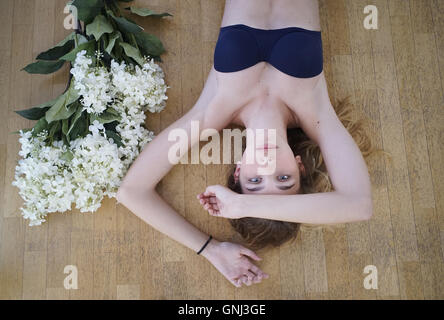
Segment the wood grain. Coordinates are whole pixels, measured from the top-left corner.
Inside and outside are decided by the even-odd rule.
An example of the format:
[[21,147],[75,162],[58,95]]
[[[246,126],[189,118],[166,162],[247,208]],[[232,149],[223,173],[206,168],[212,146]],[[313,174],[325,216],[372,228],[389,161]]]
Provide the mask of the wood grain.
[[[112,199],[105,198],[100,209],[94,213],[81,213],[75,208],[68,214],[51,214],[41,227],[29,227],[19,213],[22,201],[12,182],[20,148],[17,137],[9,132],[34,125],[13,112],[52,99],[64,90],[68,76],[68,64],[54,75],[30,75],[19,70],[34,60],[37,54],[63,39],[70,31],[63,28],[65,0],[1,0],[0,5],[0,43],[0,116],[7,121],[0,129],[0,299],[337,299],[444,299],[444,287],[444,135],[444,2],[439,0],[374,0],[379,13],[378,30],[367,30],[363,27],[365,0],[319,0],[325,72],[330,98],[338,99],[350,96],[355,106],[371,119],[367,126],[376,147],[386,151],[389,156],[367,159],[373,190],[374,215],[370,221],[342,225],[332,230],[303,230],[294,241],[277,248],[267,248],[256,252],[264,260],[255,263],[269,274],[270,278],[257,285],[236,289],[205,259],[146,224]],[[155,114],[147,113],[146,127],[156,134],[187,112],[197,100],[213,62],[213,55],[224,8],[224,0],[136,0],[133,5],[174,14],[166,19],[133,18],[148,31],[160,37],[166,49],[161,65],[169,85],[167,106],[163,112]],[[177,165],[156,188],[173,208],[200,229],[223,241],[240,241],[227,220],[209,216],[194,198],[210,184],[225,184],[232,165]],[[63,285],[65,265],[75,265],[78,271],[78,290],[66,290]],[[378,273],[378,290],[364,289],[364,267],[376,265]]]

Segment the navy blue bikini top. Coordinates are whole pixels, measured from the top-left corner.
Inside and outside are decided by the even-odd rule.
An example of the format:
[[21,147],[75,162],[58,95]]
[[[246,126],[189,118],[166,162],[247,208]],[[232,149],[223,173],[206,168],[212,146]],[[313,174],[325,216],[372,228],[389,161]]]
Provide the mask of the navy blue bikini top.
[[220,72],[233,72],[242,70],[252,66],[261,61],[265,61],[269,63],[279,70],[291,76],[299,78],[308,78],[313,77],[321,73],[323,69],[323,57],[322,48],[321,31],[309,30],[297,27],[290,27],[270,30],[254,28],[243,24],[236,24],[227,26],[221,28],[214,52],[214,68]]

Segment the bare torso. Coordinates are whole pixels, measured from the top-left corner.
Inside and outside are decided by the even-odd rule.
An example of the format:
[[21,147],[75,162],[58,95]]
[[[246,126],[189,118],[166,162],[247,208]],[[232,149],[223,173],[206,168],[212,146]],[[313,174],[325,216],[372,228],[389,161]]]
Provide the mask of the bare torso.
[[[305,79],[292,77],[278,70],[266,62],[259,62],[258,64],[240,71],[228,73],[222,73],[215,71],[218,87],[231,94],[237,103],[225,111],[233,114],[231,122],[243,126],[245,117],[253,116],[254,114],[268,112],[277,112],[288,114],[289,120],[288,127],[300,126],[299,120],[301,116],[299,107],[309,108],[313,97],[316,96],[317,82],[324,76],[323,72],[316,77]],[[311,30],[320,30],[318,4],[317,0],[241,0],[226,0],[221,27],[236,24],[245,24],[252,27],[263,29],[275,29],[289,27],[299,27]]]
[[241,0],[226,0],[221,26],[231,25],[241,23],[254,27],[264,29],[273,29],[289,27],[300,27],[312,30],[320,30],[320,25],[318,9],[318,4],[316,0]]

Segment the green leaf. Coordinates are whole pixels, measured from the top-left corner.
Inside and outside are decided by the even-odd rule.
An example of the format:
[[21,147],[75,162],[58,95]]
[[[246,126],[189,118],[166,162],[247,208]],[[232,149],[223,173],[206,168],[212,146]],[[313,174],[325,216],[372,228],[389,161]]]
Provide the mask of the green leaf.
[[156,56],[160,56],[165,50],[162,43],[159,38],[158,38],[154,35],[141,32],[142,33],[135,34],[136,41],[141,51],[144,55]]
[[126,55],[129,57],[133,58],[138,64],[142,66],[145,62],[142,56],[141,55],[140,51],[136,48],[127,43],[123,42],[119,42],[119,44],[124,50]]
[[71,61],[71,62],[75,60],[77,53],[83,50],[86,50],[89,55],[93,55],[94,54],[96,41],[95,40],[91,40],[89,41],[81,44],[76,47],[70,52],[60,58],[62,60]]
[[69,120],[68,118],[64,119],[62,121],[62,133],[66,136],[68,132]]
[[88,36],[93,35],[97,42],[100,38],[104,33],[112,33],[114,29],[107,19],[102,15],[99,15],[95,17],[94,21],[86,26],[86,33]]
[[22,69],[31,74],[49,74],[54,72],[58,70],[62,67],[65,62],[65,61],[61,60],[57,61],[47,61],[42,60],[35,62],[28,65]]
[[79,107],[81,108],[77,108],[77,109],[74,116],[71,120],[71,124],[67,133],[67,135],[70,135],[72,131],[76,125],[77,122],[80,118],[82,114],[83,110],[83,108]]
[[104,124],[106,123],[110,123],[114,121],[119,120],[121,119],[120,115],[116,115],[110,112],[106,111],[104,111],[104,112],[98,115],[91,115],[90,120],[91,124],[94,120],[98,120],[100,123]]
[[116,31],[111,34],[109,40],[107,47],[106,46],[105,51],[111,54],[112,50],[114,47],[116,40],[120,38],[121,40],[122,36],[120,32],[116,30]]
[[17,110],[13,111],[25,118],[32,120],[37,120],[41,118],[49,107],[53,105],[58,98],[56,98],[52,100],[38,105],[26,110]]
[[158,56],[154,56],[152,57],[154,60],[154,62],[163,62],[163,60]]
[[[21,129],[21,131],[26,132],[32,130],[32,128],[28,128],[24,129]],[[9,133],[11,134],[20,134],[20,130],[17,131],[11,132]]]
[[68,118],[76,111],[80,104],[77,100],[79,98],[79,94],[73,85],[74,81],[72,81],[68,90],[58,98],[54,105],[46,112],[45,117],[48,123],[50,123],[54,121],[63,119]]
[[78,45],[88,42],[88,40],[84,35],[80,34],[76,34],[75,36],[77,40],[77,45]]
[[107,12],[117,24],[119,28],[123,31],[131,33],[138,33],[145,29],[132,22],[128,19],[124,17],[117,17],[109,10],[107,10]]
[[119,116],[120,118],[120,114],[119,111],[118,111],[115,109],[111,107],[110,106],[107,110],[106,108],[106,112],[112,114],[116,116]]
[[56,46],[46,51],[39,54],[36,58],[36,59],[43,60],[57,60],[64,55],[70,51],[74,48],[74,40],[69,40],[61,46]]
[[130,10],[133,13],[140,16],[144,17],[149,16],[158,17],[169,16],[173,16],[170,14],[165,12],[163,13],[156,13],[153,11],[149,9],[145,8],[139,8],[131,6],[124,9]]
[[24,118],[31,120],[37,120],[44,116],[49,107],[45,107],[47,108],[30,108],[30,109],[14,111],[15,112]]
[[53,138],[56,133],[60,130],[61,125],[61,121],[57,121],[50,124],[49,132],[48,136],[52,138]]
[[88,129],[87,124],[87,119],[84,111],[80,116],[78,120],[75,122],[74,127],[70,129],[70,133],[69,134],[70,140],[74,140],[83,135],[87,132]]
[[103,0],[74,0],[72,4],[74,6],[77,8],[78,19],[84,21],[86,24],[91,22],[94,18],[94,17],[98,15],[103,7],[104,7],[104,3]]
[[57,43],[55,47],[59,47],[64,45],[67,42],[71,40],[74,40],[74,37],[76,33],[75,32],[71,32],[67,37],[58,43]]
[[104,128],[107,130],[111,130],[112,131],[117,132],[117,128],[116,130],[117,125],[121,122],[117,121],[112,121],[114,122],[104,124]]
[[60,157],[60,159],[65,160],[63,161],[70,162],[73,158],[73,154],[71,150],[67,150],[67,151],[63,153]]
[[43,103],[36,106],[33,107],[35,108],[44,108],[50,106],[51,106],[57,101],[58,97],[55,98],[49,101]]
[[124,146],[122,142],[121,143],[121,138],[116,132],[109,130],[105,130],[105,133],[108,139],[111,138],[112,138],[115,144],[119,147]]
[[32,132],[32,136],[38,136],[36,135],[46,129],[48,129],[48,123],[45,118],[46,117],[43,117],[34,125],[33,129],[35,130]]

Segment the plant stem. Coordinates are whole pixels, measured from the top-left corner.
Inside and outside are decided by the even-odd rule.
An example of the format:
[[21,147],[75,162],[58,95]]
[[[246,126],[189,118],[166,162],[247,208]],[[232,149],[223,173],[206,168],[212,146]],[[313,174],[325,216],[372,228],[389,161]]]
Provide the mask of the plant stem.
[[136,47],[139,51],[140,50],[137,44],[137,42],[133,33],[131,33],[131,39],[133,43]]

